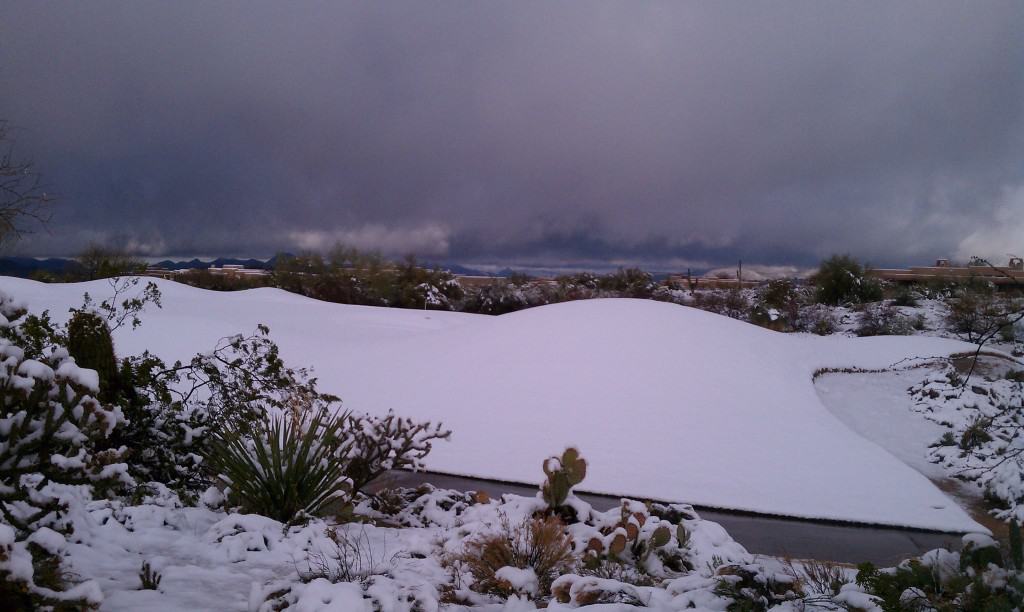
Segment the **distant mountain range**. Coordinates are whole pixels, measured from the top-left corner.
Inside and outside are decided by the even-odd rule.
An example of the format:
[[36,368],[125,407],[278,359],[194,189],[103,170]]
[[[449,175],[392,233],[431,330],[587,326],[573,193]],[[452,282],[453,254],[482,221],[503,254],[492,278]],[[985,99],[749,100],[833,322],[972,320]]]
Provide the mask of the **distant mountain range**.
[[[67,258],[52,258],[40,259],[28,257],[0,257],[0,276],[28,278],[37,272],[46,272],[57,275],[75,271],[79,265],[75,259]],[[148,264],[152,267],[157,267],[168,270],[205,269],[227,265],[239,265],[251,269],[273,269],[277,260],[276,256],[267,260],[230,258],[223,257],[205,261],[196,258],[176,261],[168,259]],[[494,274],[484,272],[456,264],[432,264],[428,267],[439,267],[461,275],[498,276],[508,276],[504,271]]]
[[150,264],[153,267],[157,267],[170,270],[193,269],[207,269],[213,267],[221,267],[224,265],[241,265],[246,268],[253,269],[272,269],[276,263],[277,258],[276,256],[268,260],[225,258],[219,258],[209,261],[202,261],[196,258],[188,261],[179,261],[165,260]]

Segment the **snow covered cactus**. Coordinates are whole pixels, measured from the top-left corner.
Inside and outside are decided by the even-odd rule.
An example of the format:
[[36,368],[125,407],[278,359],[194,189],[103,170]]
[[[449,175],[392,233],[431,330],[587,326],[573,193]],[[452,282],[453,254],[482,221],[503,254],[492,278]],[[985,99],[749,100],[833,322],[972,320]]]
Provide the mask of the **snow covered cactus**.
[[16,607],[71,601],[86,607],[97,603],[98,589],[85,583],[67,591],[61,590],[59,564],[65,534],[72,532],[72,511],[81,500],[88,499],[93,491],[131,482],[122,459],[124,448],[96,451],[96,443],[108,436],[123,419],[119,410],[103,406],[96,398],[99,393],[99,377],[95,371],[80,368],[64,348],[49,348],[35,358],[26,357],[17,328],[24,311],[11,308],[9,299],[0,299],[0,310],[4,316],[0,346],[0,526],[5,540],[0,560],[0,604]]
[[578,450],[570,447],[565,450],[561,457],[551,456],[543,462],[543,469],[547,477],[546,481],[542,485],[541,491],[544,500],[552,511],[557,511],[564,507],[573,487],[581,483],[586,475],[587,463],[579,454]]
[[105,319],[98,314],[83,310],[74,312],[67,326],[68,353],[74,357],[77,365],[97,371],[100,385],[105,394],[110,394],[112,385],[117,378],[118,364],[109,327]]

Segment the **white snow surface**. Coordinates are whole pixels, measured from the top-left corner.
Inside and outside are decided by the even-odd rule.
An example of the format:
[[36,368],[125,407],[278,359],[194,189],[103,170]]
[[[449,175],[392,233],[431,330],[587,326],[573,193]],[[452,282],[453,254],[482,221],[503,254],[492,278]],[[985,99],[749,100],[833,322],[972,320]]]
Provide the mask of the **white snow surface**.
[[[828,337],[778,333],[692,308],[645,300],[615,299],[580,301],[534,308],[498,317],[343,305],[320,302],[271,288],[221,293],[158,280],[164,308],[148,307],[139,330],[119,329],[114,340],[121,356],[149,349],[169,362],[212,348],[220,337],[252,331],[259,322],[268,325],[286,360],[293,366],[313,366],[324,390],[340,395],[349,409],[380,413],[393,409],[403,416],[441,421],[454,432],[450,442],[437,444],[427,460],[428,470],[530,483],[540,480],[542,459],[575,444],[589,462],[588,475],[580,490],[774,514],[955,531],[986,531],[923,475],[845,425],[823,406],[811,380],[818,368],[885,368],[910,357],[940,356],[972,349],[968,343],[932,337]],[[108,281],[57,285],[2,277],[0,289],[61,321],[87,291],[97,299],[110,294]]]

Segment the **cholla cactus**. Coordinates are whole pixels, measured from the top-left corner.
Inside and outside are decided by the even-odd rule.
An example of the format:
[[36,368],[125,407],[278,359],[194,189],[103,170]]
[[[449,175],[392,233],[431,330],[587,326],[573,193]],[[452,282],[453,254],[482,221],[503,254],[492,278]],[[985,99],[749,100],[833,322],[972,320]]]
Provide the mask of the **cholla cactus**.
[[566,449],[560,458],[553,456],[543,462],[543,469],[547,477],[541,488],[543,499],[551,510],[555,511],[564,506],[574,486],[580,484],[586,476],[587,463],[580,455],[577,449],[571,447]]
[[64,348],[48,348],[34,359],[27,357],[18,328],[23,312],[8,312],[4,307],[8,302],[0,298],[0,312],[7,320],[0,336],[0,591],[16,598],[24,609],[37,609],[41,606],[72,605],[91,610],[102,598],[97,584],[87,581],[65,591],[60,583],[41,583],[36,567],[51,567],[59,561],[66,543],[65,535],[73,531],[69,514],[80,502],[85,493],[119,484],[132,485],[122,458],[124,448],[96,451],[96,442],[108,436],[123,419],[119,409],[106,407],[97,400],[100,379],[95,371],[80,368]]

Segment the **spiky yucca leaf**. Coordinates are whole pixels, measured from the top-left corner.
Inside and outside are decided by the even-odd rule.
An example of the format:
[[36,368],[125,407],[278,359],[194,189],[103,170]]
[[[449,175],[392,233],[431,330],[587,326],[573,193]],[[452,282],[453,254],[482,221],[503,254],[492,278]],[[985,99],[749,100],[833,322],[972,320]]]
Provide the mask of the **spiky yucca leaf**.
[[231,427],[215,435],[211,448],[206,457],[208,468],[226,482],[230,490],[229,498],[244,510],[288,523],[304,514],[315,515],[322,513],[331,502],[349,495],[352,483],[345,477],[351,441],[344,431],[349,415],[334,413],[325,406],[301,417],[290,414],[266,415],[254,425]]

